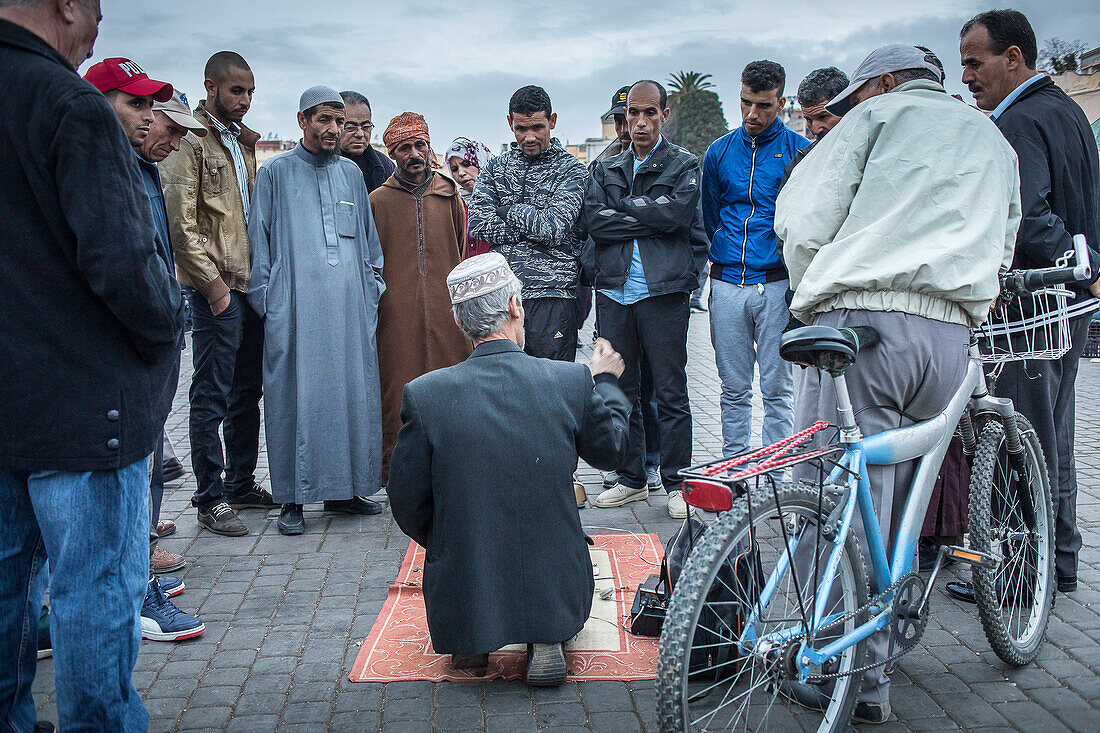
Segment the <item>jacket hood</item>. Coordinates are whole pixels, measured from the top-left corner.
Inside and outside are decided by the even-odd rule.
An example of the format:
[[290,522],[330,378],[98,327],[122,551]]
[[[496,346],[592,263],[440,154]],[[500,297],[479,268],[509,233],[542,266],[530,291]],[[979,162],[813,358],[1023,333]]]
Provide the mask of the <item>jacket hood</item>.
[[[450,197],[458,194],[458,187],[456,183],[448,177],[442,174],[438,171],[434,171],[432,178],[424,195],[436,195],[444,197]],[[392,188],[407,194],[408,192],[396,179],[396,171],[388,177],[382,185],[382,187]]]

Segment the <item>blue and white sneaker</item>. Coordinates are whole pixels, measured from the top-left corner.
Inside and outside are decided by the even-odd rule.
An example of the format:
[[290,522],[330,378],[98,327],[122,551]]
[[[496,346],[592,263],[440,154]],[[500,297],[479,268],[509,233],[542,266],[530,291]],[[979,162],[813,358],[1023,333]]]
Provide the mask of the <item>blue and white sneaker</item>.
[[205,626],[200,620],[181,611],[169,600],[156,579],[150,579],[147,585],[147,591],[141,612],[142,638],[154,641],[179,641],[196,637],[205,632]]
[[167,598],[172,598],[182,593],[185,589],[185,583],[180,579],[173,576],[156,576],[156,581]]
[[659,491],[664,487],[661,479],[659,465],[647,465],[645,469],[647,480],[647,486],[650,491]]

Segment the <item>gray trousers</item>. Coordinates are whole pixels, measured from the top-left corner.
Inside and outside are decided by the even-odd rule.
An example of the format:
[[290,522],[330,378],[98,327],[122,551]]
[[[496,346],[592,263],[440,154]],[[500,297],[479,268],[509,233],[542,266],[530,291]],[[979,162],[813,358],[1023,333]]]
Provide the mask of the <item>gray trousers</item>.
[[[861,353],[845,375],[857,422],[864,437],[931,418],[943,411],[965,377],[968,361],[969,330],[964,326],[896,312],[841,310],[818,315],[813,324],[838,327],[868,325],[879,331],[881,342]],[[871,491],[889,558],[918,461],[888,466],[872,466],[868,469]],[[803,371],[795,406],[795,430],[803,429],[819,419],[837,421],[835,394],[832,378],[812,368]],[[859,701],[881,704],[889,700],[889,680],[882,665],[865,673]],[[889,630],[883,630],[869,637],[868,664],[889,654]],[[861,540],[869,577],[873,577],[864,529],[857,513],[852,526]],[[816,480],[803,463],[795,473],[796,479]],[[801,558],[795,558],[801,568],[805,566]]]
[[1076,519],[1077,483],[1074,456],[1075,400],[1074,385],[1092,314],[1088,313],[1070,320],[1071,346],[1068,352],[1058,360],[1014,362],[1006,364],[996,384],[996,396],[1011,398],[1017,411],[1025,416],[1034,428],[1043,450],[1046,461],[1055,515],[1055,559],[1057,579],[1076,580],[1078,555],[1082,542]]

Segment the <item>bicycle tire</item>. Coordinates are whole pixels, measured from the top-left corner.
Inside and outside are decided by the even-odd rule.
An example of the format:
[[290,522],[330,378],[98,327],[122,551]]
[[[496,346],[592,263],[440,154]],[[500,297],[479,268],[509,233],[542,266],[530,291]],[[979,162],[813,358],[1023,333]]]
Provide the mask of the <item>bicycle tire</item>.
[[[973,567],[973,584],[978,612],[986,637],[997,656],[1007,664],[1020,667],[1033,661],[1039,652],[1049,620],[1054,588],[1054,526],[1050,487],[1041,445],[1029,421],[1017,413],[1016,418],[1025,452],[1027,489],[1032,496],[1037,526],[1026,528],[1034,536],[1028,538],[1027,546],[1017,552],[1006,538],[1008,521],[1019,525],[1018,533],[1024,531],[1024,520],[1011,503],[1018,495],[1007,482],[1016,477],[1015,486],[1020,486],[1019,475],[1008,465],[1004,427],[999,421],[991,420],[983,429],[978,441],[971,480],[969,529],[971,546],[980,552],[1001,555],[1006,545],[1014,555],[1010,562],[1002,561],[996,570]],[[1017,609],[1026,604],[1028,615],[1025,624],[1013,624],[1005,618],[1006,606]],[[1033,538],[1035,543],[1034,578],[1029,578],[1026,564]]]
[[[660,639],[657,684],[657,713],[661,731],[668,733],[696,730],[689,701],[688,680],[692,673],[689,668],[698,621],[713,583],[724,561],[748,535],[751,497],[753,524],[760,524],[762,517],[785,522],[789,513],[797,512],[809,519],[816,517],[818,527],[836,504],[827,492],[821,498],[819,515],[819,495],[816,487],[781,483],[776,490],[779,500],[778,513],[771,487],[753,490],[739,499],[707,529],[687,560],[672,594]],[[841,574],[848,573],[848,585],[852,590],[845,612],[853,610],[867,603],[869,589],[864,563],[855,533],[849,531],[835,580],[842,583]],[[835,682],[829,704],[830,716],[816,713],[823,718],[818,733],[844,729],[848,727],[863,675],[840,676]],[[863,640],[841,653],[848,656],[844,669],[856,669],[864,663],[868,641]],[[771,701],[790,707],[801,715],[808,715],[775,690]],[[734,723],[729,728],[767,730],[769,725]],[[711,731],[728,729],[713,726],[712,719],[697,729]],[[750,665],[765,662],[758,657],[751,655],[742,658]],[[854,618],[848,621],[848,628],[853,628],[865,618]],[[788,730],[791,723],[777,723],[778,730]],[[838,705],[834,703],[838,694],[843,696]],[[763,573],[766,578],[771,568],[765,568]]]

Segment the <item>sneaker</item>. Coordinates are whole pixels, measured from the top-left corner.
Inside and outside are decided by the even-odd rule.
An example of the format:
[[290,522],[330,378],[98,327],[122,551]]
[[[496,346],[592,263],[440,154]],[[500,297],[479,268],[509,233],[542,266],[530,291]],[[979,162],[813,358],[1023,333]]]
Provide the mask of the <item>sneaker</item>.
[[154,551],[152,557],[152,572],[156,574],[172,572],[182,569],[186,564],[185,557],[168,551],[158,546]]
[[695,515],[695,509],[687,504],[683,496],[682,490],[673,490],[668,493],[668,513],[671,518],[676,519],[684,519],[691,515]]
[[346,500],[327,500],[323,502],[324,512],[352,515],[376,515],[382,513],[384,507],[381,503],[362,497],[354,496],[350,499]]
[[563,645],[559,643],[553,644],[527,644],[527,661],[526,683],[531,686],[549,687],[561,685],[565,680],[567,671]]
[[174,522],[170,520],[160,520],[156,526],[157,535],[162,538],[173,534],[176,532],[177,528]]
[[628,503],[636,501],[642,501],[648,499],[649,493],[648,488],[644,486],[638,489],[628,487],[617,482],[613,487],[604,491],[595,499],[594,506],[601,508],[611,508],[621,506]]
[[874,725],[886,723],[891,716],[891,707],[888,701],[884,703],[879,703],[857,702],[853,713],[852,720],[855,723],[872,724]]
[[212,506],[206,511],[199,508],[197,514],[197,523],[202,527],[213,533],[225,536],[242,536],[247,535],[249,531],[247,527],[239,518],[236,513],[224,500]]
[[305,533],[305,525],[302,506],[301,504],[288,503],[283,505],[277,523],[278,531],[284,535],[299,535]]
[[605,489],[609,489],[615,486],[619,481],[619,473],[616,471],[610,471],[604,475],[603,482],[603,486]]
[[166,597],[171,598],[181,594],[185,589],[185,583],[180,579],[173,576],[158,576],[155,580]]
[[647,486],[650,491],[659,491],[664,487],[661,479],[659,466],[654,465],[645,467],[647,482]]
[[270,509],[278,506],[274,501],[270,492],[253,482],[245,491],[231,491],[227,489],[223,499],[232,509],[243,509],[247,508]]
[[50,636],[49,621],[49,606],[43,606],[41,610],[38,626],[37,651],[37,659],[41,660],[52,656],[52,645]]
[[153,641],[179,641],[196,637],[205,632],[205,626],[200,620],[181,611],[167,598],[156,579],[151,579],[147,586],[147,592],[141,611],[142,638]]

